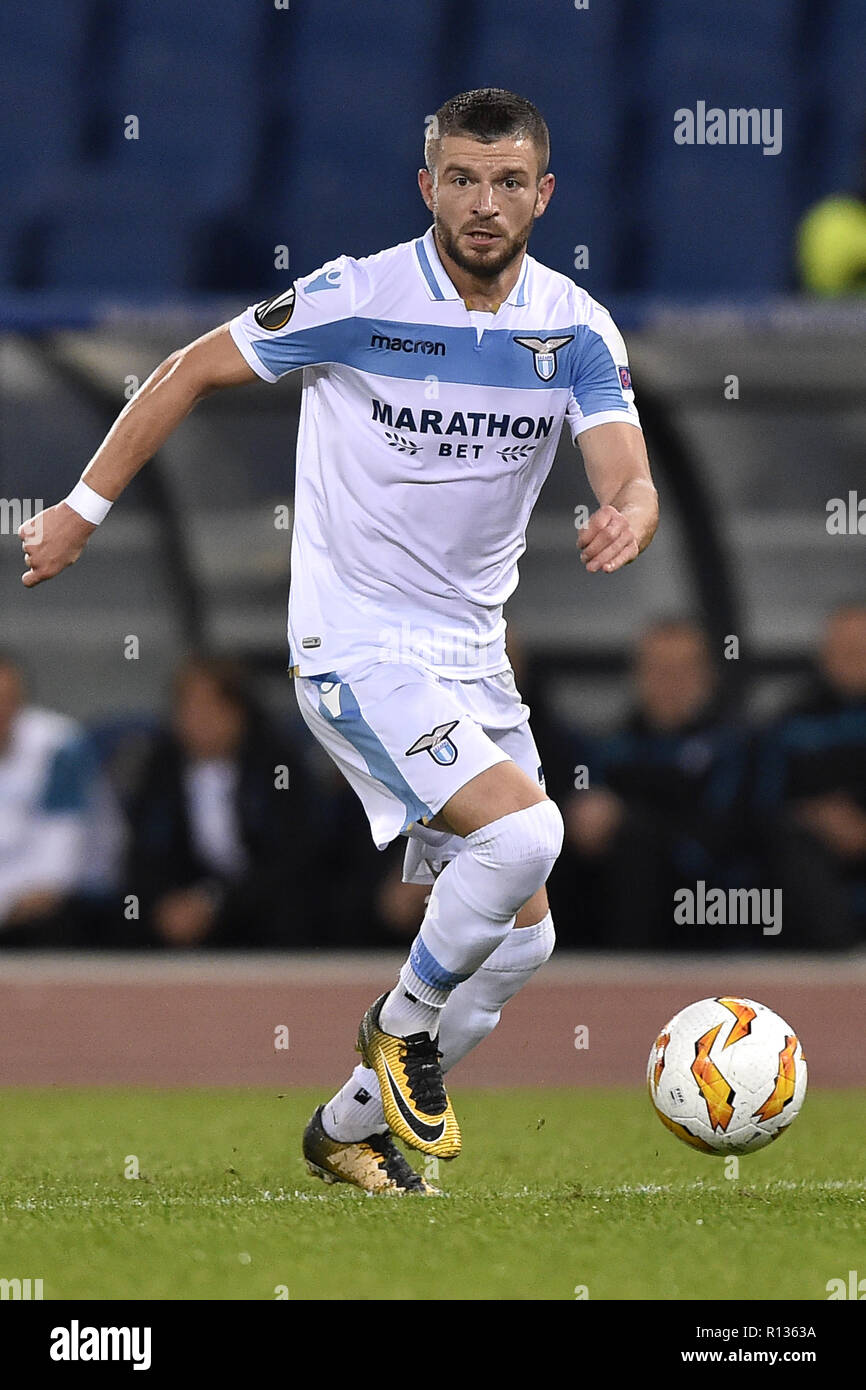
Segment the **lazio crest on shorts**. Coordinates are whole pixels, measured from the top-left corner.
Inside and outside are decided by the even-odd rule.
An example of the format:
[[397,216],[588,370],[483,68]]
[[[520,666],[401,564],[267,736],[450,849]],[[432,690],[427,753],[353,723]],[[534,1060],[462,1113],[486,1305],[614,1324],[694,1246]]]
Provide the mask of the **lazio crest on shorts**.
[[449,766],[456,762],[458,755],[458,749],[449,736],[460,721],[456,720],[438,726],[415,741],[406,751],[405,756],[410,756],[425,750],[435,762],[442,766]]

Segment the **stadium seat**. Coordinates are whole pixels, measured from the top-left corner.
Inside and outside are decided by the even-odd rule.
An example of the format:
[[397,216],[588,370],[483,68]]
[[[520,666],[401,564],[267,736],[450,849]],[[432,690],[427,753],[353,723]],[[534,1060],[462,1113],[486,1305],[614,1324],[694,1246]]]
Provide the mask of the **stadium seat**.
[[[863,0],[833,0],[817,18],[783,0],[737,0],[708,8],[677,0],[651,10],[634,0],[577,9],[567,0],[538,11],[520,0],[395,8],[386,0],[329,0],[328,7],[253,5],[246,1],[171,0],[68,0],[60,7],[10,5],[0,8],[0,47],[9,60],[0,74],[0,169],[7,210],[0,238],[0,284],[28,286],[56,272],[64,283],[98,288],[101,267],[111,290],[177,287],[264,291],[271,282],[275,247],[288,246],[291,272],[304,273],[344,250],[361,256],[420,233],[429,221],[415,186],[425,118],[458,89],[489,84],[508,86],[536,100],[552,128],[552,166],[560,178],[554,206],[534,232],[533,253],[584,283],[599,298],[639,290],[697,295],[784,289],[789,285],[793,228],[805,205],[829,191],[853,187],[861,176],[866,109],[860,80],[866,25]],[[766,158],[757,149],[685,147],[673,143],[673,112],[700,100],[720,106],[783,108],[784,153]],[[111,244],[86,246],[91,191]],[[128,229],[135,221],[166,230],[163,246]],[[198,232],[197,244],[176,246],[178,224]],[[589,247],[588,268],[573,264],[577,246]],[[127,139],[129,115],[139,119],[138,139]],[[63,246],[62,217],[70,216],[69,245]]]
[[[439,59],[439,20],[434,7],[394,7],[385,0],[369,0],[362,8],[350,0],[336,0],[328,6],[326,27],[320,9],[302,7],[292,13],[291,28],[278,16],[270,22],[269,73],[278,65],[279,79],[267,84],[268,111],[274,133],[255,207],[266,244],[288,244],[293,272],[304,274],[342,251],[362,256],[421,233],[429,222],[414,180],[421,162],[425,119],[444,100]],[[384,52],[393,55],[385,81],[382,61]],[[365,73],[382,73],[383,81],[368,82]]]
[[647,177],[642,181],[640,197],[649,229],[649,263],[645,288],[654,292],[710,298],[751,291],[784,291],[790,265],[792,222],[784,167],[755,148],[675,146],[671,137],[670,111],[657,109],[646,121],[653,134]]
[[[643,105],[644,157],[635,173],[634,196],[646,215],[649,237],[645,288],[658,293],[680,293],[705,298],[736,292],[785,290],[790,274],[792,229],[794,224],[792,161],[797,138],[790,125],[798,103],[794,100],[794,19],[781,0],[757,7],[739,0],[717,12],[698,10],[680,0],[660,8],[647,28],[644,59],[654,78]],[[698,100],[708,107],[782,109],[782,152],[765,156],[760,146],[677,144],[674,140],[674,113],[682,108],[695,112]]]
[[866,7],[858,0],[839,0],[829,15],[823,60],[817,74],[821,84],[828,117],[823,159],[824,191],[852,190],[863,185],[866,162],[866,95],[863,82],[863,55],[866,50]]
[[147,184],[120,185],[112,175],[81,172],[45,203],[37,219],[41,252],[34,270],[34,288],[49,287],[64,290],[140,296],[183,292],[193,277],[195,244],[192,233],[196,224],[192,210],[153,195]]
[[[560,179],[550,217],[541,220],[534,234],[532,248],[536,256],[586,285],[594,295],[604,295],[612,285],[620,227],[611,214],[617,181],[625,176],[619,163],[622,146],[622,110],[610,96],[620,90],[617,74],[618,6],[579,11],[566,4],[546,7],[543,18],[518,0],[508,0],[504,5],[480,6],[476,40],[463,62],[466,86],[496,85],[509,88],[537,103],[551,130],[551,167]],[[588,269],[576,270],[574,248],[579,245],[588,247]],[[538,43],[540,21],[543,25],[544,44]],[[550,59],[556,54],[555,81]]]
[[[245,0],[222,0],[216,9],[200,2],[179,6],[168,0],[125,0],[116,60],[106,63],[101,88],[94,99],[108,132],[106,158],[123,174],[132,166],[149,185],[170,197],[178,190],[204,208],[219,206],[242,193],[250,176],[256,149],[259,87],[256,68],[260,19],[257,9]],[[138,138],[130,138],[130,116],[138,118]]]
[[15,285],[19,270],[19,235],[24,201],[69,166],[78,155],[81,130],[81,95],[78,80],[85,6],[80,2],[61,6],[0,6],[0,48],[5,60],[0,71],[0,184],[3,188],[4,210],[0,232],[0,285]]

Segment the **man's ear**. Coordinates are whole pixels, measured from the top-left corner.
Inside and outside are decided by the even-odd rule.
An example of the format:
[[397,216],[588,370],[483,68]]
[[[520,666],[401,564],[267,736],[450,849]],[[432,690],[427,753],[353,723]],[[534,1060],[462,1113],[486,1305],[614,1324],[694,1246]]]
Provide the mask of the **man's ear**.
[[555,176],[548,172],[539,180],[538,185],[537,199],[535,217],[537,218],[542,216],[553,194],[555,187]]
[[418,182],[422,197],[429,210],[433,212],[434,204],[434,178],[426,168],[421,168],[418,172]]

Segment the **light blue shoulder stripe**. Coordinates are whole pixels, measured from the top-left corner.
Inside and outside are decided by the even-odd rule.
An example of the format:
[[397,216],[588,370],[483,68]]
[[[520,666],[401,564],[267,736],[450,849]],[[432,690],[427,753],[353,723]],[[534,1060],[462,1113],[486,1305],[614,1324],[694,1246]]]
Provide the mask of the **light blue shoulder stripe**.
[[430,264],[423,238],[418,238],[415,243],[415,249],[422,272],[433,294],[435,299],[442,301],[445,297],[439,286]]
[[529,260],[525,256],[518,288],[518,293],[516,303],[517,307],[524,307],[526,303],[526,286],[529,269]]

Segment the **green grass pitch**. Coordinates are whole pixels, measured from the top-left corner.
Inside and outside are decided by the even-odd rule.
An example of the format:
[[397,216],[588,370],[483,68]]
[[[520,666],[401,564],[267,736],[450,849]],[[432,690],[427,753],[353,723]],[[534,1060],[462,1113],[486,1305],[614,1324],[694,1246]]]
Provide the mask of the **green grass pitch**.
[[863,1091],[812,1093],[791,1131],[768,1149],[740,1160],[739,1178],[725,1178],[725,1161],[694,1153],[662,1129],[642,1090],[457,1091],[454,1099],[464,1130],[464,1155],[439,1167],[443,1198],[369,1198],[347,1187],[328,1187],[307,1175],[298,1154],[301,1130],[320,1093],[288,1092],[6,1089],[0,1095],[0,1278],[42,1278],[45,1299],[275,1299],[421,1299],[571,1300],[584,1288],[589,1299],[826,1299],[827,1280],[866,1270],[866,1108]]

